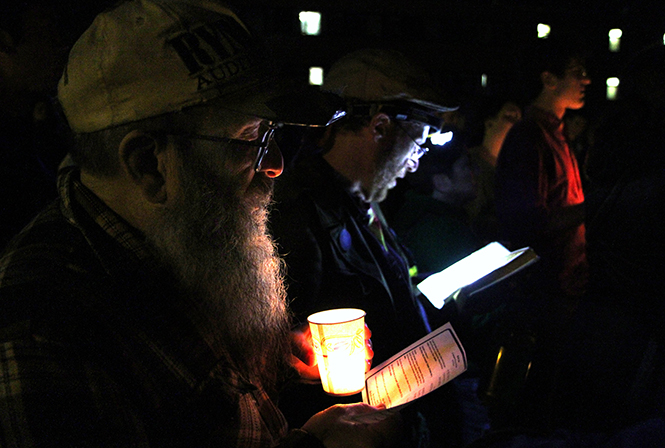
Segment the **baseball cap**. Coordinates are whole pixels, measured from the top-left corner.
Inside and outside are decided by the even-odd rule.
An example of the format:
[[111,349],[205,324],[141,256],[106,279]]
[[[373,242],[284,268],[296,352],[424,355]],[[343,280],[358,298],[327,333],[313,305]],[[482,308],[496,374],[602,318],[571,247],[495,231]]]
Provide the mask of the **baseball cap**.
[[369,48],[355,51],[343,57],[333,64],[326,76],[322,88],[327,91],[333,92],[347,99],[356,101],[376,103],[385,102],[408,102],[414,106],[434,112],[444,112],[456,110],[456,106],[445,105],[447,101],[442,94],[433,88],[431,80],[424,70],[416,66],[402,53],[392,50]]
[[333,96],[310,88],[297,89],[273,77],[274,71],[265,51],[231,9],[214,0],[127,0],[100,14],[74,45],[58,87],[58,98],[72,130],[79,133],[91,132],[179,110],[213,100],[233,110],[273,121],[294,124],[322,126],[327,124],[339,106]]

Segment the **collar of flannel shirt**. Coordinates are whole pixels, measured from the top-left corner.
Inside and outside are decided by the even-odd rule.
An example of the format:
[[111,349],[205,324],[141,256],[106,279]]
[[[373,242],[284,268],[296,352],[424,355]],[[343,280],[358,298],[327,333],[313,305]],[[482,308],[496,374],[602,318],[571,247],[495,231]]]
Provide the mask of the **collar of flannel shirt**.
[[77,212],[76,206],[80,206],[85,213],[96,222],[96,224],[124,248],[140,260],[147,260],[152,258],[148,245],[138,230],[133,228],[123,219],[112,210],[91,191],[83,185],[80,179],[80,171],[72,166],[59,173],[58,186],[60,197],[63,203],[63,213],[67,219],[80,228],[84,228],[80,224],[80,216]]

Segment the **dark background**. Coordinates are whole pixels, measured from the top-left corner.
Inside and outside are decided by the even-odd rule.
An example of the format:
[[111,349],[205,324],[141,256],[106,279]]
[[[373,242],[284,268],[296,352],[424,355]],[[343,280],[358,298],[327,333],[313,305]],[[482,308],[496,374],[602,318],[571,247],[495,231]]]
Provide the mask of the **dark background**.
[[[587,91],[587,112],[592,113],[607,107],[605,79],[610,76],[620,76],[621,68],[631,56],[648,45],[662,43],[665,30],[665,4],[659,1],[599,0],[580,1],[562,0],[413,0],[393,1],[343,0],[257,0],[253,1],[231,0],[231,4],[245,23],[256,33],[268,40],[270,51],[281,60],[290,76],[307,80],[309,66],[320,66],[326,69],[338,58],[352,49],[375,46],[386,46],[398,49],[414,58],[431,73],[437,83],[450,95],[461,100],[480,93],[508,95],[523,103],[531,99],[533,92],[525,87],[525,50],[537,40],[536,27],[539,22],[551,25],[553,35],[561,33],[575,33],[586,43],[590,56],[586,65],[593,82]],[[301,36],[298,14],[302,10],[317,11],[322,14],[321,34],[317,36]],[[623,34],[620,53],[611,53],[608,48],[608,30],[621,27]],[[488,86],[483,90],[480,82],[482,73],[488,75]]]

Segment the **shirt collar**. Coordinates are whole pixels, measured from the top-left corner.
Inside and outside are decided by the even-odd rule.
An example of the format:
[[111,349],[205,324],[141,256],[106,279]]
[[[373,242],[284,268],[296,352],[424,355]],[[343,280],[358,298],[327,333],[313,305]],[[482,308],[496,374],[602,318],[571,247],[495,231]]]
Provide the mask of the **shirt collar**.
[[563,125],[563,120],[558,118],[554,113],[538,107],[533,105],[530,105],[525,110],[525,116],[529,115],[533,117],[538,121],[542,123],[552,130],[561,130]]
[[[93,246],[100,242],[89,225],[84,224],[86,220],[91,220],[113,240],[129,253],[136,260],[143,263],[153,263],[154,258],[145,237],[139,230],[131,226],[82,183],[80,179],[80,170],[76,167],[67,167],[59,172],[58,184],[59,194],[62,201],[62,212],[68,221],[82,230],[86,237]],[[119,267],[120,263],[113,263]]]

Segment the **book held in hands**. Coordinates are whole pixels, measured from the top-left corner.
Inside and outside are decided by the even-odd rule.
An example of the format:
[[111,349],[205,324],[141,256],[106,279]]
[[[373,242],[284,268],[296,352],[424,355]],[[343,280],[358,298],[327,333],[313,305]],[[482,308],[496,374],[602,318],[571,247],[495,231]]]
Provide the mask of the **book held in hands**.
[[[367,373],[365,379],[365,387],[362,392],[363,401],[371,405],[384,404],[389,412],[433,391],[463,373],[467,368],[467,359],[465,351],[451,324],[447,323],[433,331]],[[436,308],[441,309],[448,300],[468,300],[475,294],[507,278],[537,261],[538,257],[532,249],[526,248],[514,251],[510,251],[498,242],[493,242],[466,257],[445,269],[428,277],[417,286],[420,291]],[[370,416],[363,418],[380,418],[380,415]]]

